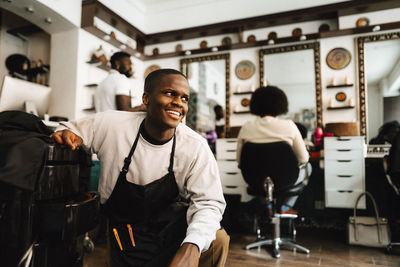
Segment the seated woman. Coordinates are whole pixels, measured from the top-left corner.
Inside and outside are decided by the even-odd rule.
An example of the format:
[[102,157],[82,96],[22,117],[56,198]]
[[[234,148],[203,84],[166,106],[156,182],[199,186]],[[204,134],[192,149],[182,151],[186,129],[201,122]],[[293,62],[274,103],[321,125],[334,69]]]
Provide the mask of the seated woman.
[[[288,112],[288,101],[284,92],[279,88],[272,86],[258,88],[252,95],[250,103],[250,112],[255,115],[260,116],[256,119],[248,122],[243,125],[238,135],[237,156],[237,161],[240,165],[240,158],[242,147],[245,142],[262,143],[267,143],[285,141],[291,146],[298,160],[299,164],[307,163],[309,159],[309,155],[302,137],[294,121],[276,118]],[[292,209],[298,196],[294,196],[283,200],[283,204],[281,209],[281,213],[297,213]],[[301,183],[304,179],[304,171],[301,171],[295,184]]]

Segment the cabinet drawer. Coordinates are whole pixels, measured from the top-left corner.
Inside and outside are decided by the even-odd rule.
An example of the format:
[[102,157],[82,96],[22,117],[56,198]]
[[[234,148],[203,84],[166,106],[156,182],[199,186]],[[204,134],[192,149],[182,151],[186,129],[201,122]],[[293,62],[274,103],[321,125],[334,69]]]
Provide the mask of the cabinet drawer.
[[229,160],[236,161],[236,147],[235,149],[229,150],[219,151],[216,156],[218,160]]
[[327,159],[331,159],[336,160],[336,159],[340,160],[345,159],[343,160],[350,159],[364,159],[363,154],[361,149],[327,149],[329,150],[325,150],[324,158]]
[[241,171],[233,172],[222,172],[220,171],[221,182],[225,187],[225,185],[230,186],[246,186],[247,188],[247,185],[243,178],[241,173],[239,172]]
[[363,180],[360,176],[340,175],[333,176],[331,175],[325,175],[325,189],[328,190],[361,190],[364,188],[364,184]]
[[240,174],[241,170],[238,167],[238,162],[237,164],[236,160],[232,160],[228,159],[230,160],[218,160],[217,162],[220,172],[239,172]]
[[334,175],[332,176],[341,175],[349,175],[356,176],[360,177],[363,176],[364,171],[363,170],[364,166],[363,162],[359,159],[350,159],[348,160],[325,160],[325,175]]
[[364,142],[364,138],[362,137],[325,137],[324,140],[324,148],[325,150],[334,149],[362,149]]
[[237,139],[217,139],[216,144],[216,150],[218,154],[218,151],[231,150],[233,149],[236,150],[237,144]]
[[[355,202],[357,198],[364,190],[329,190],[325,191],[325,206],[329,208],[354,208]],[[362,209],[366,209],[366,204],[365,197],[359,201],[358,208]]]

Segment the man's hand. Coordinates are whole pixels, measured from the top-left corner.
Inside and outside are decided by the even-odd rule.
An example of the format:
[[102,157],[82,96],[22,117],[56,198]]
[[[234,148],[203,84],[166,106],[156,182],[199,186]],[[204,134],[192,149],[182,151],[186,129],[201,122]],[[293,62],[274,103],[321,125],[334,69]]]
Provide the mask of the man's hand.
[[69,146],[72,150],[74,150],[80,146],[81,146],[83,142],[82,138],[72,132],[73,131],[68,130],[64,130],[62,131],[58,131],[52,134],[50,137],[54,139],[57,143],[61,144],[65,144]]
[[189,243],[184,243],[178,250],[175,255],[170,264],[169,267],[197,267],[199,263],[199,250],[197,246],[193,244]]

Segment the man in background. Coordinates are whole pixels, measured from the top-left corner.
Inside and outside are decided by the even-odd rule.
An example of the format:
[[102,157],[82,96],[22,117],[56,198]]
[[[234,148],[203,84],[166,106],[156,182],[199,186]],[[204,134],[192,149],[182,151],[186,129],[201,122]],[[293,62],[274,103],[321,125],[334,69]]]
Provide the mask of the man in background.
[[131,107],[131,98],[130,93],[131,85],[128,78],[132,77],[133,73],[131,60],[129,54],[124,52],[117,52],[112,55],[110,61],[112,69],[109,74],[98,86],[95,93],[95,106],[96,112],[101,112],[109,110],[136,111],[145,111],[145,107],[143,104],[135,107]]

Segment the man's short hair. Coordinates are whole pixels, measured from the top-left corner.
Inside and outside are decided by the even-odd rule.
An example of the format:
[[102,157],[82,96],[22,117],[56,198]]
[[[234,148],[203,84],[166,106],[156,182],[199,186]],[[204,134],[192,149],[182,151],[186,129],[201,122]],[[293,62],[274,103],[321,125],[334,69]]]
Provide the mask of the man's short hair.
[[252,95],[250,102],[250,111],[251,113],[262,117],[268,115],[272,116],[276,116],[284,114],[288,112],[288,101],[286,95],[282,90],[277,87],[273,86],[269,86],[265,87],[261,87],[256,90]]
[[152,72],[146,77],[144,87],[144,92],[151,93],[154,88],[157,84],[164,76],[169,75],[180,75],[186,79],[187,80],[186,76],[179,71],[178,71],[174,69],[159,69]]
[[116,67],[115,61],[119,61],[126,57],[130,58],[131,56],[131,55],[125,52],[121,51],[119,52],[117,52],[112,55],[110,59],[111,66],[114,70]]

